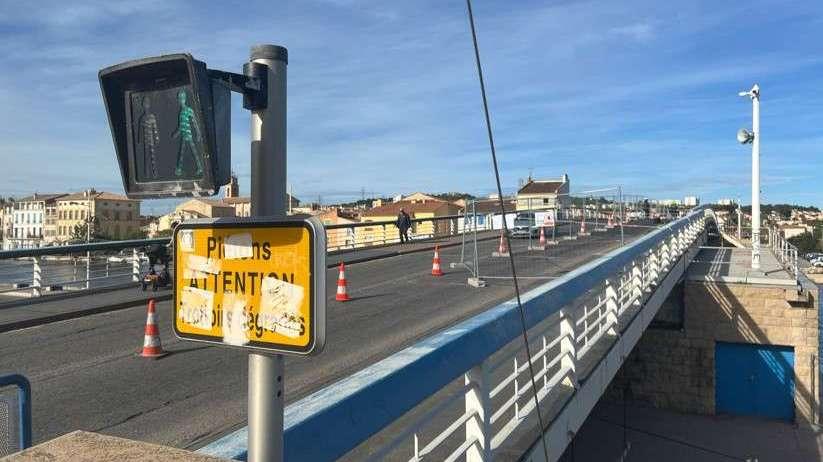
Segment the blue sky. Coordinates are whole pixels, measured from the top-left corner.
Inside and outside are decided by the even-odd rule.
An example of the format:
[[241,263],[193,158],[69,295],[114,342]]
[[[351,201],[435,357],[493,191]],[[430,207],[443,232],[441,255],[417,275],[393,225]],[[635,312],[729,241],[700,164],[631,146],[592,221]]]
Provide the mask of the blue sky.
[[[361,190],[386,195],[416,191],[492,192],[494,184],[464,2],[459,0],[413,1],[305,1],[183,2],[146,0],[139,2],[26,2],[0,1],[0,195],[95,188],[122,191],[97,79],[98,69],[128,59],[187,50],[213,68],[239,72],[252,43],[275,43],[289,48],[288,117],[289,177],[298,198],[325,202],[359,196]],[[756,82],[762,87],[762,201],[823,205],[822,171],[823,97],[820,87],[823,70],[823,3],[783,1],[712,2],[608,1],[507,2],[475,0],[474,8],[504,188],[511,190],[533,170],[535,177],[554,177],[568,171],[575,190],[621,184],[626,191],[662,198],[697,195],[706,200],[750,195],[750,148],[735,144],[735,130],[751,124],[751,102],[736,95]],[[245,192],[249,190],[248,115],[235,94],[233,110],[233,163]]]

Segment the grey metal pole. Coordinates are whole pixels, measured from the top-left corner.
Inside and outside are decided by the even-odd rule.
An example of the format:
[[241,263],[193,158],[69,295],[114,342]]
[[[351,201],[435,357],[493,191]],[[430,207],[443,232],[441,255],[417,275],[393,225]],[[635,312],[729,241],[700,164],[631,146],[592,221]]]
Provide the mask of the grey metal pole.
[[[90,241],[90,235],[91,237],[90,229],[92,224],[91,213],[91,191],[90,188],[87,192],[87,198],[86,231],[86,243],[88,244]],[[86,254],[87,261],[86,262],[86,278],[85,287],[87,290],[90,289],[90,268],[91,258],[90,251],[87,251]]]
[[752,95],[753,109],[753,122],[752,129],[753,133],[752,150],[752,256],[751,269],[760,270],[760,260],[761,256],[760,241],[760,228],[761,224],[760,209],[760,101],[759,97],[760,91],[759,87],[756,83],[751,91]]
[[474,273],[475,277],[479,280],[480,279],[479,268],[479,258],[477,240],[477,229],[476,206],[476,201],[473,201],[472,205],[473,223],[473,230],[474,262]]
[[618,186],[619,205],[619,209],[620,231],[620,237],[621,247],[625,245],[624,237],[624,233],[623,220],[624,222],[623,200],[622,185]]
[[[268,216],[283,218],[286,213],[286,169],[287,165],[286,148],[286,92],[288,53],[286,48],[274,45],[258,45],[251,48],[250,61],[268,66],[267,105],[265,109],[253,111],[251,118],[251,216]],[[248,462],[283,462],[284,360],[282,355],[269,355],[257,353],[249,353],[248,394]]]
[[742,242],[742,213],[740,201],[738,198],[737,217],[737,239]]

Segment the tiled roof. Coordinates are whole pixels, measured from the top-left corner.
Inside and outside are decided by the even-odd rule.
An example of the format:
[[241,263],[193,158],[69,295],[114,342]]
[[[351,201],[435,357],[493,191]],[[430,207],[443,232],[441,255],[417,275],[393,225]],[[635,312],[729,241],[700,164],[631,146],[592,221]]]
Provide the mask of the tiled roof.
[[539,181],[531,180],[522,187],[518,192],[518,194],[536,194],[557,193],[560,188],[564,183],[561,181]]
[[400,201],[369,209],[362,214],[363,217],[378,216],[390,216],[397,215],[402,207],[410,215],[417,213],[429,213],[434,212],[441,208],[451,206],[456,208],[456,206],[447,202],[436,201],[418,202]]
[[[489,199],[485,200],[479,200],[475,202],[474,209],[476,214],[483,215],[495,213],[500,213],[500,204],[499,199]],[[504,206],[507,212],[513,212],[516,208],[516,202],[511,199],[504,199]],[[472,205],[470,201],[466,206],[467,213],[471,213],[472,209]]]
[[[110,200],[131,201],[138,202],[139,200],[134,199],[130,199],[124,195],[121,195],[108,192],[100,192],[94,191],[91,195],[94,199],[101,200]],[[65,195],[57,200],[63,201],[78,200],[87,200],[88,197],[85,192],[78,192]]]
[[35,195],[29,196],[16,200],[16,202],[21,202],[42,201],[48,201],[60,198],[65,194],[53,194],[55,193],[45,194],[37,193],[35,199]]
[[[219,199],[226,204],[230,204],[232,205],[236,204],[249,203],[251,198],[248,196],[241,196],[237,197],[228,197]],[[299,199],[288,194],[287,195],[287,200],[290,196],[295,203],[300,203]]]

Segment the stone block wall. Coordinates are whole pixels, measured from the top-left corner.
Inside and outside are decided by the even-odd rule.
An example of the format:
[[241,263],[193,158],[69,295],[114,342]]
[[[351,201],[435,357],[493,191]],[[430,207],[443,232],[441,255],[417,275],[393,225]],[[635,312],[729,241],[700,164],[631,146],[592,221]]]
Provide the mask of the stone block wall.
[[817,292],[812,290],[812,299],[807,303],[789,302],[797,299],[795,288],[788,287],[692,281],[686,281],[683,293],[684,303],[683,329],[648,329],[626,361],[607,392],[608,399],[621,399],[627,386],[632,400],[650,403],[654,406],[688,413],[715,414],[715,370],[714,355],[716,342],[726,342],[781,345],[793,347],[795,356],[795,414],[797,423],[808,425],[816,421],[818,384],[818,349],[819,341]]

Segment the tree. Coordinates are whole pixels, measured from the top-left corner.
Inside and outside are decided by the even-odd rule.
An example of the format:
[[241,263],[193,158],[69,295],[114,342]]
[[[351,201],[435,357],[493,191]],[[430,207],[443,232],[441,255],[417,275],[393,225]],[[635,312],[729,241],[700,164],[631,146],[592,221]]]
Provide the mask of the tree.
[[87,228],[89,224],[88,221],[75,225],[71,233],[70,242],[75,243],[85,243],[88,237],[90,242],[110,239],[109,237],[100,231],[100,226],[99,219],[95,216],[92,221],[91,232],[87,236]]
[[125,238],[127,240],[133,240],[146,239],[147,237],[147,233],[143,230],[139,228],[137,228],[131,232],[126,235]]
[[460,192],[448,192],[444,193],[431,194],[432,196],[446,201],[453,202],[462,199],[467,200],[473,200],[477,198],[473,195],[468,193]]
[[793,237],[788,240],[790,243],[797,247],[798,251],[801,255],[812,252],[817,252],[821,250],[818,239],[811,233],[807,232],[797,236]]

